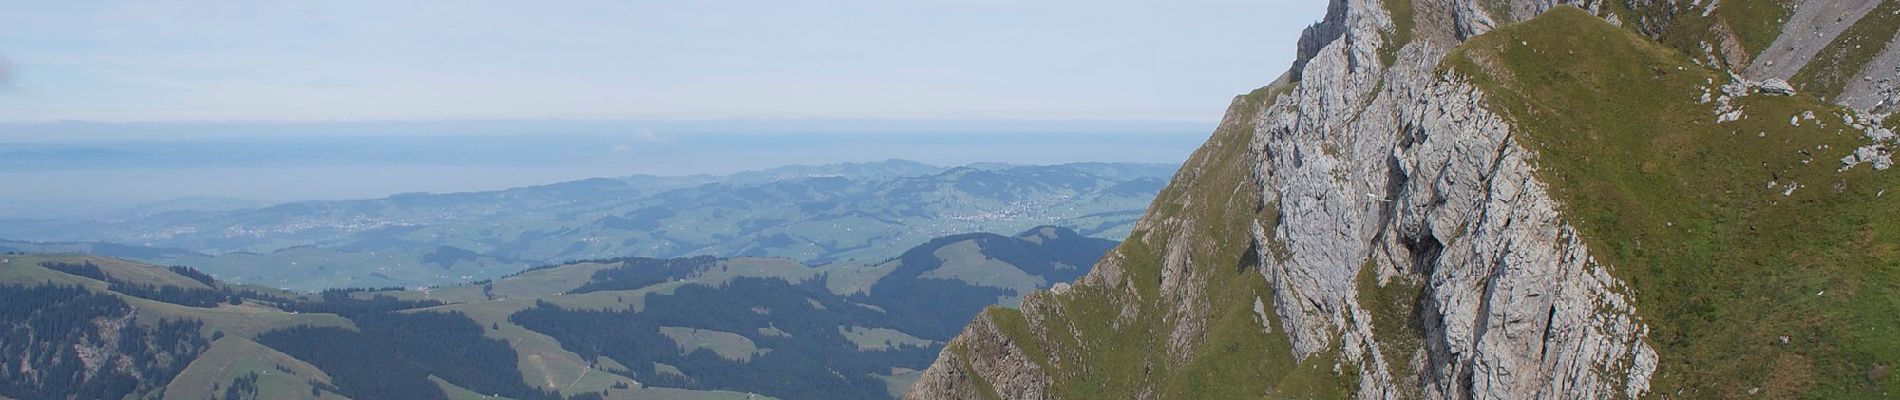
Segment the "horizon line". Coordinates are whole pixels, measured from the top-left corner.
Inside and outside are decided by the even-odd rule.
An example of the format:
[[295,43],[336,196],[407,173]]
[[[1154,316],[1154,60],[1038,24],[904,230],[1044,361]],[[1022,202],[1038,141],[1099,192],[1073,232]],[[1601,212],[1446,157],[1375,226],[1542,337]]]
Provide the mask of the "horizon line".
[[336,123],[458,123],[481,122],[561,122],[584,123],[709,123],[732,122],[1009,122],[1032,123],[1167,123],[1194,124],[1219,122],[1201,118],[1177,117],[798,117],[728,117],[706,118],[586,118],[549,117],[545,118],[325,118],[299,119],[158,119],[126,120],[96,119],[0,119],[0,124],[31,125],[66,124],[97,124],[102,125],[135,124],[309,124]]

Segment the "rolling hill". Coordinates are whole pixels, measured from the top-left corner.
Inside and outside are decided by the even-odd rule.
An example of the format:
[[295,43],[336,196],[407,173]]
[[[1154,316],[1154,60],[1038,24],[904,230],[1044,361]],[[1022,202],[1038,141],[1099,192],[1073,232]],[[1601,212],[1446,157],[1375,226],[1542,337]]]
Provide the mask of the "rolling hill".
[[1015,232],[1041,225],[1060,225],[1097,238],[1119,239],[1175,167],[1169,165],[1091,163],[1044,166],[985,164],[947,168],[894,160],[887,162],[786,167],[718,176],[601,178],[490,192],[398,195],[374,200],[299,202],[254,209],[190,209],[126,213],[120,218],[74,221],[10,221],[0,225],[0,247],[17,251],[87,251],[168,265],[189,265],[230,281],[309,291],[338,287],[432,286],[495,278],[533,266],[574,260],[619,257],[785,257],[813,265],[833,263],[873,264],[937,237],[969,232]]
[[334,289],[311,295],[225,282],[195,270],[77,254],[7,253],[0,262],[0,356],[34,361],[0,365],[0,396],[15,398],[471,398],[489,394],[514,399],[750,398],[751,394],[781,398],[882,399],[902,393],[960,326],[985,307],[1019,298],[1081,274],[1115,243],[1047,225],[1012,236],[977,233],[935,239],[875,266],[811,266],[785,258],[612,258],[538,267],[493,280],[424,289]]

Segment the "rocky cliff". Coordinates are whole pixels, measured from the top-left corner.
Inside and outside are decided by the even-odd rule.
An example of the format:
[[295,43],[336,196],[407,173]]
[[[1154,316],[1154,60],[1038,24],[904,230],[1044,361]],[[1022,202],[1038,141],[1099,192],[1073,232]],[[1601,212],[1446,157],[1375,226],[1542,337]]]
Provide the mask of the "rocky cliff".
[[1326,18],[1305,31],[1293,69],[1270,86],[1236,99],[1210,141],[1190,158],[1123,244],[1074,285],[1029,296],[1018,310],[992,309],[964,329],[906,396],[912,399],[1171,398],[1537,398],[1878,396],[1900,381],[1885,372],[1900,356],[1900,341],[1884,337],[1900,328],[1899,231],[1884,192],[1899,181],[1886,174],[1895,91],[1900,1],[1744,1],[1334,0]]

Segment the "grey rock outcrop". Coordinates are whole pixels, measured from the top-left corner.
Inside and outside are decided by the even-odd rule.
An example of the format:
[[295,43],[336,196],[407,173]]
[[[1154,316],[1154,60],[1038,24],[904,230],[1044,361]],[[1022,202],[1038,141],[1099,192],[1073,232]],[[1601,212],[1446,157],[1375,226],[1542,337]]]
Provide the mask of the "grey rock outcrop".
[[[1656,353],[1643,340],[1647,329],[1638,321],[1620,283],[1592,259],[1573,228],[1560,222],[1556,203],[1533,177],[1527,151],[1510,139],[1511,126],[1484,108],[1479,91],[1453,78],[1433,75],[1435,61],[1455,43],[1416,42],[1401,50],[1400,61],[1387,69],[1358,62],[1383,45],[1375,33],[1388,28],[1382,8],[1354,2],[1346,18],[1354,29],[1313,58],[1297,91],[1257,117],[1256,148],[1265,201],[1279,205],[1282,222],[1273,236],[1291,253],[1286,261],[1268,260],[1264,268],[1274,286],[1274,306],[1299,358],[1338,347],[1347,359],[1362,360],[1360,395],[1399,395],[1388,369],[1425,371],[1421,389],[1427,398],[1597,398],[1640,395],[1655,369]],[[1422,274],[1426,279],[1427,312],[1434,316],[1423,356],[1408,360],[1384,360],[1352,282],[1362,266],[1375,267],[1382,280],[1398,274]]]
[[1324,46],[1340,37],[1344,32],[1343,20],[1344,13],[1342,9],[1345,3],[1337,2],[1330,2],[1327,15],[1323,20],[1305,28],[1297,44],[1296,55],[1289,73],[1294,81],[1300,79],[1300,75],[1311,58]]
[[[1499,4],[1478,0],[1414,0],[1414,41],[1387,44],[1397,28],[1382,1],[1334,0],[1325,21],[1305,31],[1295,68],[1268,90],[1289,90],[1261,108],[1231,107],[1222,128],[1240,124],[1251,132],[1250,172],[1259,189],[1258,200],[1279,222],[1244,236],[1201,240],[1251,241],[1250,249],[1275,249],[1272,256],[1258,257],[1258,269],[1272,288],[1251,305],[1261,319],[1279,322],[1262,330],[1287,337],[1294,359],[1337,354],[1335,369],[1353,369],[1359,398],[1502,399],[1589,399],[1642,397],[1657,373],[1658,357],[1627,285],[1596,260],[1576,228],[1564,221],[1559,203],[1535,174],[1536,153],[1514,140],[1515,127],[1486,107],[1484,93],[1460,77],[1439,74],[1439,62],[1460,41],[1569,3],[1560,1],[1520,0]],[[1397,279],[1423,283],[1419,318],[1425,324],[1421,348],[1389,352],[1386,333],[1378,332],[1355,279],[1368,272],[1382,283]],[[1141,315],[1132,304],[1123,304],[1123,319],[1154,318],[1172,323],[1167,354],[1184,354],[1202,328],[1193,308],[1199,281],[1187,252],[1170,249],[1149,262],[1162,265],[1162,303],[1174,306],[1165,316]],[[1790,54],[1755,80],[1738,78],[1725,86],[1711,82],[1703,103],[1720,102],[1716,118],[1740,119],[1743,113],[1728,102],[1754,92],[1792,96],[1795,89],[1776,73],[1814,58],[1807,42],[1790,42],[1772,50]],[[979,381],[958,375],[957,355],[948,350],[926,376],[933,383],[910,391],[910,399],[974,398],[953,382]],[[1125,255],[1115,251],[1072,289],[1123,287]],[[1032,363],[992,375],[979,373],[985,381],[1051,381]],[[1720,48],[1705,45],[1715,67],[1735,67],[1738,48],[1731,39]],[[1804,2],[1805,10],[1866,10],[1865,0]],[[1159,220],[1152,211],[1137,227],[1192,225],[1196,220]],[[1596,0],[1572,4],[1605,19],[1616,16]],[[1173,185],[1192,185],[1198,167],[1190,160]],[[1032,326],[1040,322],[1039,300],[1033,296],[1023,306]],[[1789,22],[1796,28],[1838,33],[1844,26]],[[967,339],[1009,348],[1011,340],[998,334]],[[1638,28],[1655,36],[1656,20],[1644,15]],[[994,334],[996,329],[973,327],[965,336]],[[1401,44],[1389,66],[1380,57]],[[1712,13],[1716,0],[1692,3]],[[1150,390],[1129,397],[1153,398]]]
[[1775,78],[1771,78],[1760,82],[1756,89],[1764,94],[1783,96],[1792,96],[1796,94],[1795,88],[1785,80]]
[[[1000,333],[987,314],[980,314],[974,322],[955,338],[941,355],[935,365],[922,375],[905,398],[948,399],[980,399],[982,390],[993,390],[996,394],[1009,399],[1047,399],[1048,378],[1046,374]],[[959,368],[967,364],[969,369]]]

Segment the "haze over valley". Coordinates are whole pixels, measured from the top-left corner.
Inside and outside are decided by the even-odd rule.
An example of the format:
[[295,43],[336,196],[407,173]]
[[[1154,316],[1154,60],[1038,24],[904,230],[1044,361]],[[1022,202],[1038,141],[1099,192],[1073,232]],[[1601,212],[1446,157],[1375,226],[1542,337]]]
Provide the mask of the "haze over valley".
[[1900,0],[1207,0],[502,1],[364,0],[257,2],[106,0],[17,4],[0,11],[0,278],[0,400],[81,399],[949,400],[1238,399],[1877,399],[1900,387],[1900,195],[1900,134]]
[[983,310],[1023,306],[1040,293],[1067,291],[1144,223],[1175,179],[1200,174],[1181,165],[1205,143],[1236,89],[1266,84],[1297,52],[1289,38],[1326,11],[1325,4],[1302,1],[818,1],[621,2],[401,1],[251,2],[109,1],[9,5],[0,16],[0,158],[0,399],[323,399],[710,400],[903,398]]
[[405,193],[487,191],[586,179],[647,175],[719,175],[798,164],[809,165],[901,159],[946,166],[985,162],[1048,164],[1080,162],[1177,163],[1198,144],[1210,124],[1199,122],[990,121],[950,120],[726,120],[693,122],[585,121],[300,122],[260,123],[231,122],[101,123],[60,122],[0,123],[0,186],[36,189],[0,192],[0,218],[111,218],[115,212],[147,206],[198,207],[262,206],[296,201],[366,199]]
[[348,287],[426,287],[494,278],[530,267],[572,260],[624,257],[759,256],[789,258],[807,264],[874,264],[933,238],[973,232],[1018,232],[1042,225],[1061,226],[1111,241],[1122,237],[1176,168],[1172,164],[1086,163],[1041,166],[986,163],[944,168],[900,159],[876,162],[784,167],[726,175],[650,176],[599,178],[486,192],[436,194],[410,193],[380,199],[295,202],[263,207],[233,207],[215,202],[199,209],[190,204],[148,207],[101,218],[45,220],[14,219],[0,229],[0,251],[82,251],[164,264],[193,266],[227,281],[306,291]]

